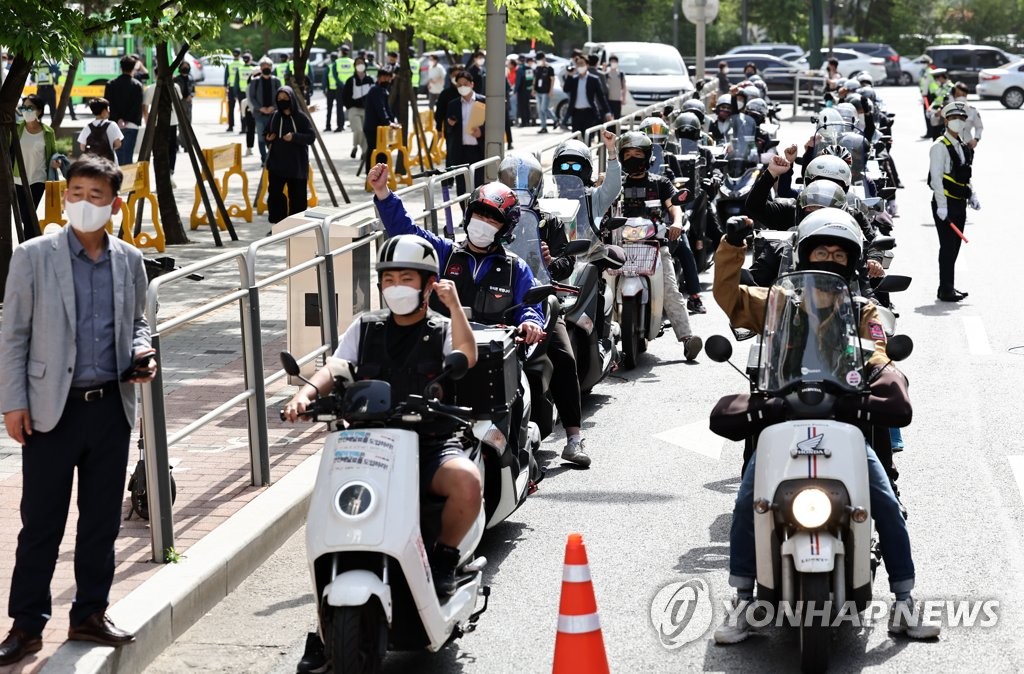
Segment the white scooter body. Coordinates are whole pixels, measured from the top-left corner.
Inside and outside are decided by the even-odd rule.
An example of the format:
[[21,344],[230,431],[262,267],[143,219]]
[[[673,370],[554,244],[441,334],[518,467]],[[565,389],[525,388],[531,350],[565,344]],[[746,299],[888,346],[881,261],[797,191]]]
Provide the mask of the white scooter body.
[[[616,319],[621,324],[623,300],[639,296],[644,309],[647,339],[652,341],[662,333],[664,301],[664,280],[660,248],[657,253],[654,273],[649,276],[632,274],[628,272],[614,275],[606,273],[607,288],[614,288]],[[630,244],[623,244],[628,259]]]
[[[480,558],[463,568],[462,574],[472,576],[442,605],[437,597],[420,528],[419,443],[416,432],[387,428],[367,428],[332,432],[325,443],[307,517],[306,536],[307,556],[315,592],[317,587],[315,564],[320,558],[335,556],[327,582],[320,593],[321,621],[331,607],[360,606],[375,598],[379,601],[391,631],[411,629],[393,622],[393,599],[385,559],[389,557],[397,561],[411,593],[431,651],[439,650],[457,629],[463,630],[474,612],[482,584],[482,569],[486,561]],[[368,504],[364,492],[361,496],[365,509],[358,515],[343,514],[339,502],[342,490],[353,485],[361,485],[371,493]],[[339,572],[339,559],[350,553],[380,553],[380,567],[373,569],[362,568]],[[460,566],[469,560],[480,541],[484,527],[483,510],[459,547],[461,554]],[[329,639],[321,623],[321,637]]]
[[[797,600],[798,574],[832,572],[833,606],[837,609],[845,603],[848,587],[854,589],[858,601],[870,599],[872,520],[870,516],[870,495],[865,440],[860,430],[848,424],[830,420],[799,420],[774,425],[763,430],[757,442],[757,457],[755,465],[754,502],[763,499],[777,505],[780,484],[794,480],[830,480],[842,482],[849,496],[848,505],[865,509],[869,517],[860,524],[847,517],[848,531],[840,531],[838,537],[826,529],[814,531],[799,530],[787,539],[784,530],[777,528],[775,510],[754,514],[758,585],[780,600],[791,603]],[[781,578],[781,587],[777,586],[776,578]]]

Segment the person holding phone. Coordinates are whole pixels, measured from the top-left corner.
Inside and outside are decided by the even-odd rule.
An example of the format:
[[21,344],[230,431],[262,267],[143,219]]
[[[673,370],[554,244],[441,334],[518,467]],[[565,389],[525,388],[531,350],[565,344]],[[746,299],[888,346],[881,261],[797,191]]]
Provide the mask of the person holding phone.
[[111,161],[86,155],[71,165],[66,179],[65,214],[70,226],[57,235],[36,237],[15,248],[6,282],[3,322],[0,328],[0,406],[8,435],[22,446],[22,528],[19,534],[8,607],[14,625],[0,646],[0,666],[12,664],[42,648],[41,634],[52,613],[50,586],[70,505],[73,481],[77,470],[78,518],[74,564],[76,590],[70,610],[69,640],[83,640],[116,647],[135,640],[133,635],[116,627],[105,613],[115,568],[114,543],[119,531],[131,432],[137,415],[135,384],[153,381],[157,365],[144,312],[148,282],[140,250],[107,234],[105,226],[120,205],[121,170]]

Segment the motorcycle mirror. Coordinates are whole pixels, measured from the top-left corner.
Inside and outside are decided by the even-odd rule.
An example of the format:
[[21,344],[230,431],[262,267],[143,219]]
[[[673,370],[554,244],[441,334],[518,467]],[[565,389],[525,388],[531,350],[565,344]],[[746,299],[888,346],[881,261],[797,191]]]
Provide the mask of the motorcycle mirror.
[[564,250],[564,255],[571,256],[575,256],[584,254],[588,252],[592,243],[585,239],[576,239],[568,243]]
[[608,218],[602,225],[601,228],[606,231],[612,231],[621,227],[624,226],[627,220],[626,218],[618,217]]
[[897,187],[885,187],[880,190],[879,193],[882,198],[888,201],[890,201],[894,199],[896,195]]
[[886,345],[886,352],[890,360],[896,362],[904,360],[910,356],[913,350],[913,341],[909,336],[902,334],[898,334],[889,339]]
[[719,335],[712,335],[707,340],[705,344],[705,352],[712,361],[721,363],[726,362],[731,358],[733,351],[731,342],[723,336]]
[[899,275],[887,275],[881,279],[877,286],[874,288],[876,292],[901,292],[906,290],[911,285],[912,277]]
[[280,360],[285,371],[290,376],[296,377],[300,375],[300,367],[294,357],[288,351],[282,351],[280,354]]
[[743,328],[737,328],[730,326],[732,332],[736,341],[745,341],[751,339],[756,336],[756,332]]
[[522,304],[526,305],[535,304],[556,293],[554,289],[551,285],[537,285],[529,289],[524,295]]
[[888,236],[878,236],[870,242],[869,247],[875,250],[888,251],[896,247],[896,241],[894,237]]
[[469,368],[469,362],[467,356],[459,350],[453,350],[444,360],[444,369],[450,379],[454,380],[458,380],[465,376]]
[[878,197],[866,197],[860,201],[866,208],[871,209],[875,209],[882,200]]

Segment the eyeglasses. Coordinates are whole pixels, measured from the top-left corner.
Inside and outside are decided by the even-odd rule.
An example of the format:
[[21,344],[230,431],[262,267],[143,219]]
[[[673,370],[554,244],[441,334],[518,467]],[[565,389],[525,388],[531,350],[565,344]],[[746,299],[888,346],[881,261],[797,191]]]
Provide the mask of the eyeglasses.
[[810,256],[812,262],[823,262],[831,260],[840,265],[847,265],[849,260],[847,252],[842,249],[831,251],[823,247],[819,247],[811,251]]
[[580,171],[582,168],[582,164],[579,162],[563,162],[559,166],[560,170],[566,171],[570,170],[575,171]]

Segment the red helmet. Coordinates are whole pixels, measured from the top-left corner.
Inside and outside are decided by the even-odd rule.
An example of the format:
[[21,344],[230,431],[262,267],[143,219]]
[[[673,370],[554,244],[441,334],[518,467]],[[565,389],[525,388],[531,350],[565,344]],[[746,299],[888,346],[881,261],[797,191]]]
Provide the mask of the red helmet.
[[471,217],[476,214],[493,219],[502,224],[495,239],[508,236],[515,228],[519,221],[521,212],[518,198],[514,191],[506,185],[498,181],[493,181],[480,186],[473,191],[464,217],[463,226],[467,227]]

